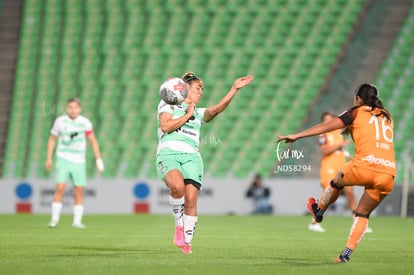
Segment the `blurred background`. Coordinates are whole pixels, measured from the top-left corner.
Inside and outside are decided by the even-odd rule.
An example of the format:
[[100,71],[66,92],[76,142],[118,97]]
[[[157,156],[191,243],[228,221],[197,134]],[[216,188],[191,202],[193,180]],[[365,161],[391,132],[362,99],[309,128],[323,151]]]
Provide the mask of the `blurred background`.
[[[388,213],[399,214],[403,200],[410,214],[414,215],[414,191],[411,185],[413,171],[411,159],[413,155],[412,136],[414,129],[414,6],[411,0],[147,0],[0,0],[0,199],[0,212],[18,212],[18,204],[31,204],[20,208],[28,212],[48,212],[49,203],[41,196],[51,196],[54,178],[44,170],[47,141],[54,118],[64,113],[67,99],[75,96],[81,99],[83,112],[93,123],[106,166],[105,174],[97,175],[92,152],[88,151],[88,173],[95,199],[119,197],[112,205],[128,201],[128,208],[116,212],[158,212],[155,196],[163,196],[162,182],[156,179],[155,160],[157,122],[156,118],[160,83],[172,76],[180,76],[187,71],[193,71],[204,80],[205,88],[199,107],[217,103],[225,94],[237,77],[248,74],[256,76],[253,84],[239,92],[224,114],[204,126],[201,133],[201,152],[204,160],[207,192],[209,183],[217,189],[211,196],[220,192],[229,196],[214,198],[222,209],[233,201],[227,197],[232,196],[237,203],[231,208],[216,213],[248,212],[249,203],[243,195],[253,175],[259,172],[272,190],[276,213],[284,214],[278,203],[299,190],[310,195],[302,186],[307,186],[319,194],[319,163],[321,158],[316,138],[310,138],[281,149],[300,152],[301,158],[278,159],[275,138],[277,134],[292,133],[318,122],[323,111],[332,111],[338,114],[353,105],[353,90],[362,82],[374,83],[379,89],[381,98],[393,115],[395,122],[395,145],[398,167],[396,197],[392,204],[400,205]],[[303,171],[284,171],[283,165],[301,165],[313,168]],[[277,187],[292,181],[284,194]],[[99,203],[102,212],[112,212]],[[136,203],[144,203],[138,208],[144,211],[136,211]],[[302,212],[302,206],[293,213]]]

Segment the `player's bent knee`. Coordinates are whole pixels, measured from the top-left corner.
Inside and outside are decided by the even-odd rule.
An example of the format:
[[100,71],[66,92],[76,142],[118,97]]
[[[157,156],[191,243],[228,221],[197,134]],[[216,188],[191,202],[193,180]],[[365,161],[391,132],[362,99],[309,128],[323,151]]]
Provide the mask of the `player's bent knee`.
[[164,179],[165,184],[166,184],[173,196],[173,197],[177,197],[176,198],[184,196],[185,188],[183,180],[181,174],[177,175],[171,174],[169,176],[167,175]]
[[356,212],[355,215],[355,217],[361,217],[369,219],[370,214],[364,214]]
[[183,186],[172,185],[170,186],[169,187],[170,191],[173,197],[176,198],[180,198],[184,196],[185,191]]
[[344,188],[344,185],[340,183],[334,182],[334,180],[331,180],[330,185],[331,187],[336,189],[341,190]]

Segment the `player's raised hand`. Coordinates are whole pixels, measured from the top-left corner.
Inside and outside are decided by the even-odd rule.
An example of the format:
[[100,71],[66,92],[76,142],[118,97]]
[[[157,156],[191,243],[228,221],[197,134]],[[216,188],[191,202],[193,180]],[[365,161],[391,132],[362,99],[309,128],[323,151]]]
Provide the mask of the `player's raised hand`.
[[239,89],[244,87],[251,83],[254,78],[252,75],[249,75],[236,79],[234,83],[233,84],[233,88]]
[[287,143],[292,143],[296,141],[298,139],[296,135],[286,135],[284,136],[278,135],[278,138],[276,142],[278,143],[282,141],[285,141]]
[[196,106],[196,104],[194,103],[190,103],[187,108],[186,113],[191,117],[194,113]]

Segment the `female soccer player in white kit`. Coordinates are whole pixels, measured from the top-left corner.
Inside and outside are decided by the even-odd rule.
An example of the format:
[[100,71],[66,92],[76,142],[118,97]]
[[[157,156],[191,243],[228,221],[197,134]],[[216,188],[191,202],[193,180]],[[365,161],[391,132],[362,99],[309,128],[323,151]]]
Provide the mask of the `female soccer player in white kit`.
[[81,110],[80,100],[76,98],[68,99],[66,110],[67,114],[61,116],[56,119],[51,130],[51,134],[48,141],[47,154],[47,159],[45,163],[45,168],[49,171],[52,166],[52,156],[56,141],[58,141],[55,166],[56,174],[56,188],[52,205],[52,213],[49,227],[54,228],[58,224],[62,207],[62,201],[68,179],[71,179],[74,186],[74,217],[72,226],[76,228],[82,228],[86,227],[82,223],[82,219],[84,210],[83,203],[83,191],[86,184],[86,166],[85,162],[86,148],[86,138],[88,138],[92,147],[96,160],[96,165],[99,172],[104,172],[104,165],[101,156],[98,143],[94,135],[92,124],[90,120],[80,114]]
[[202,123],[209,122],[216,116],[224,111],[238,91],[240,89],[246,86],[253,80],[253,76],[249,75],[235,80],[232,86],[226,95],[222,98],[218,104],[205,108],[197,108],[196,105],[203,93],[204,82],[192,72],[187,72],[182,78],[188,85],[188,94],[184,102],[179,105],[169,105],[161,100],[158,106],[158,120],[159,124],[158,135],[158,144],[156,162],[157,173],[159,178],[163,180],[170,190],[169,200],[175,221],[175,226],[174,242],[176,246],[181,247],[182,253],[192,253],[191,244],[196,224],[198,219],[197,212],[197,200],[199,191],[203,183],[203,163],[199,151],[200,128]]

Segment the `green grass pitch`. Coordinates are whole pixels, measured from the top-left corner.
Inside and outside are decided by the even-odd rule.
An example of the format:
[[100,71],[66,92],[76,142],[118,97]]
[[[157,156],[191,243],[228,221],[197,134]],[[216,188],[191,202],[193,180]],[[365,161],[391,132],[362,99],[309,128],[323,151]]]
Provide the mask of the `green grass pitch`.
[[352,217],[326,217],[323,225],[327,230],[326,234],[306,231],[310,217],[261,216],[200,216],[193,245],[193,254],[183,254],[172,244],[173,226],[172,216],[152,215],[86,215],[84,219],[87,229],[75,229],[71,227],[72,216],[68,215],[63,216],[58,227],[53,229],[47,228],[49,215],[0,215],[0,274],[179,274],[357,274],[414,274],[414,218],[401,219],[397,217],[372,217],[369,222],[374,232],[365,236],[348,264],[336,264],[332,262],[344,247],[352,221]]

